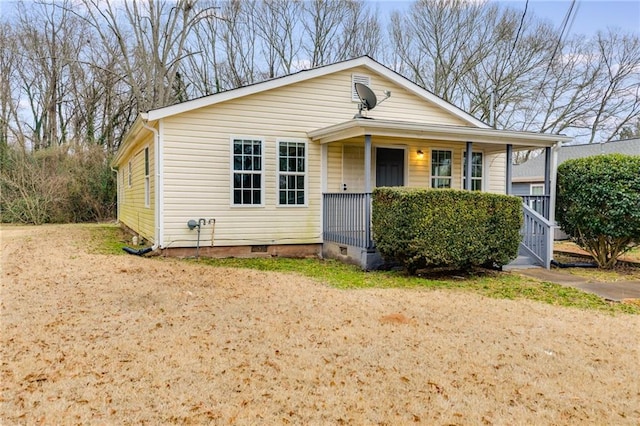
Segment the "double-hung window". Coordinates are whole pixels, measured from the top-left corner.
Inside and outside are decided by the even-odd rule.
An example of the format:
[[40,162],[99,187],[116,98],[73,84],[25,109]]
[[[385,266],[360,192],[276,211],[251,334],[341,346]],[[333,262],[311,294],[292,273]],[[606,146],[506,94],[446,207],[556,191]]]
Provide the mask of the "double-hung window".
[[431,153],[431,188],[451,188],[452,170],[452,152],[444,150],[433,150]]
[[233,167],[232,176],[232,193],[233,205],[262,205],[263,177],[263,144],[262,140],[256,139],[232,139],[232,146]]
[[[471,190],[476,191],[482,191],[483,169],[483,154],[480,152],[472,152],[471,177]],[[467,163],[466,152],[463,152],[463,182],[466,178],[467,167]]]
[[306,187],[305,183],[306,173],[306,142],[301,142],[282,141],[278,143],[278,199],[279,205],[306,205]]

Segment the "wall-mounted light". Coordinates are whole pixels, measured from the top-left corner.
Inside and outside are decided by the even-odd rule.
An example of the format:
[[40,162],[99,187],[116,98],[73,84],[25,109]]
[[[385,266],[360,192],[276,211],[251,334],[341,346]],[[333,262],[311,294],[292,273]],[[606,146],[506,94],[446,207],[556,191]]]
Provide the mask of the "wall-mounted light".
[[417,158],[420,160],[424,158],[424,152],[421,150],[417,150]]

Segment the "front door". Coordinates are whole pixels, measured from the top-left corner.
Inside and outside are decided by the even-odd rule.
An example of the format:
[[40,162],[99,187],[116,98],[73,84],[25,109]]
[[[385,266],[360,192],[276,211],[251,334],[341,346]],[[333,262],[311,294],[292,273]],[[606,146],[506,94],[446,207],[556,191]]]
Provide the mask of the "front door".
[[404,160],[405,154],[403,149],[381,148],[376,148],[376,187],[389,186],[404,186]]

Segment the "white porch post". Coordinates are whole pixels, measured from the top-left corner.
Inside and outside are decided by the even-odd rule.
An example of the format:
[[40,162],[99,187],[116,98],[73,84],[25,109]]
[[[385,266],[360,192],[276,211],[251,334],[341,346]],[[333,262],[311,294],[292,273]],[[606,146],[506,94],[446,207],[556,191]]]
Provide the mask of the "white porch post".
[[550,197],[549,198],[549,216],[548,220],[553,224],[555,224],[555,209],[556,201],[557,179],[558,152],[562,145],[562,142],[557,142],[551,150],[550,167],[550,173],[549,177],[550,183],[549,185],[550,189],[548,193]]
[[544,181],[544,194],[550,195],[551,191],[551,185],[550,181],[551,175],[551,148],[546,146],[545,151],[545,158]]
[[506,148],[506,160],[505,158],[506,166],[506,181],[505,192],[508,196],[512,194],[512,145],[507,143]]
[[371,135],[365,135],[364,166],[364,180],[365,178],[364,187],[364,193],[371,193],[372,190],[371,185],[371,157],[372,159],[371,150]]
[[371,157],[372,159],[371,150],[372,150],[371,143],[371,134],[365,134],[365,144],[364,159],[365,167],[364,176],[365,182],[364,187],[366,196],[365,197],[365,204],[364,208],[365,212],[365,229],[367,244],[366,250],[372,249],[373,245],[371,235],[371,194],[372,190],[371,179]]
[[465,170],[466,174],[464,184],[464,190],[471,190],[472,186],[471,181],[472,183],[472,142],[467,140],[466,145],[466,161]]

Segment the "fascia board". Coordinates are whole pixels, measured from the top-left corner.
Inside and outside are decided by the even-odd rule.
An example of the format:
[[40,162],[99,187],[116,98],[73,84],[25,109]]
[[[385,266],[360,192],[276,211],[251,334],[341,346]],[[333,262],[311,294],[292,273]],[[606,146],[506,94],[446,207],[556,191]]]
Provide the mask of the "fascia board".
[[342,123],[322,129],[315,130],[308,133],[309,138],[322,144],[367,134],[382,136],[402,137],[424,139],[434,139],[465,142],[489,143],[493,144],[497,143],[537,147],[545,147],[552,146],[559,142],[565,142],[573,139],[567,136],[503,130],[471,128],[472,127],[446,126],[404,122],[393,122],[378,120],[368,120],[360,119]]

